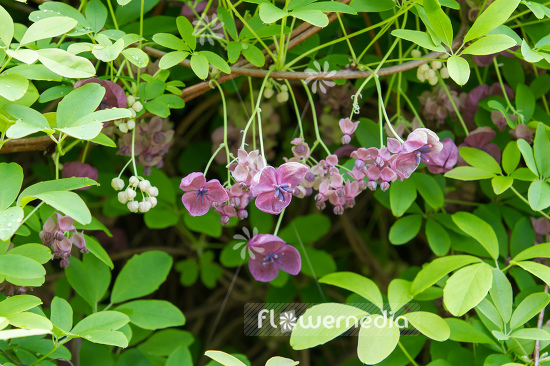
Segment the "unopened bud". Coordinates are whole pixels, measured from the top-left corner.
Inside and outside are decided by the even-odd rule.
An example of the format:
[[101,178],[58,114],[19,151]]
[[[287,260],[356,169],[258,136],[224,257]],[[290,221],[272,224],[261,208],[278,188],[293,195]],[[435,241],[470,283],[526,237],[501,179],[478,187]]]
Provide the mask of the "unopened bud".
[[139,212],[143,213],[148,212],[151,208],[151,204],[149,202],[145,201],[141,202],[139,202],[138,207]]
[[128,201],[128,197],[126,193],[126,191],[122,191],[118,193],[118,201],[123,204],[127,203]]
[[271,98],[274,94],[274,92],[272,88],[268,88],[264,89],[264,97],[267,99]]
[[125,185],[124,181],[122,179],[118,178],[113,178],[111,184],[114,190],[119,191],[123,189]]
[[237,215],[240,220],[244,220],[244,219],[248,218],[248,212],[246,210],[242,209],[237,212]]
[[419,66],[418,70],[423,73],[427,72],[430,69],[428,65],[426,64],[421,64],[423,65]]
[[429,79],[437,76],[436,75],[435,70],[431,69],[427,71],[425,75],[427,79]]
[[289,100],[289,96],[288,92],[284,91],[286,92],[282,92],[277,95],[276,99],[279,103],[283,103]]
[[349,144],[351,142],[351,138],[350,135],[346,134],[342,136],[341,141],[342,144],[345,145]]
[[150,182],[147,180],[142,180],[139,184],[140,189],[145,192],[146,191],[148,191],[151,186]]
[[135,120],[133,119],[131,119],[126,122],[127,126],[127,127],[129,130],[133,130],[135,128],[136,124]]
[[433,76],[435,77],[428,78],[428,80],[429,84],[433,86],[437,85],[438,81],[438,80],[437,76]]
[[442,78],[447,79],[445,78],[449,78],[449,72],[447,67],[445,67],[441,69],[440,73]]
[[344,212],[344,207],[342,205],[338,205],[333,208],[333,211],[336,216],[337,215],[342,215]]
[[126,133],[130,130],[128,130],[128,126],[127,123],[123,123],[125,122],[121,123],[120,123],[118,127],[119,127],[119,128],[122,133]]
[[433,61],[431,64],[432,69],[437,70],[439,70],[442,66],[442,65],[441,61]]
[[154,208],[157,204],[157,198],[155,197],[146,197],[146,199],[145,200],[151,204],[151,208]]
[[229,216],[225,215],[221,217],[220,220],[221,225],[225,225],[229,224],[230,219]]
[[423,55],[422,54],[419,50],[415,49],[411,51],[411,56],[414,58],[419,58]]
[[369,181],[367,185],[367,186],[371,191],[375,191],[377,188],[377,182],[375,181]]
[[383,182],[380,184],[380,188],[382,191],[386,191],[390,186],[389,182]]
[[139,179],[135,176],[131,176],[129,180],[130,185],[133,187],[137,187],[139,183]]
[[283,92],[287,92],[288,90],[288,89],[287,85],[284,84],[280,86],[280,90]]
[[135,111],[136,110],[131,109],[133,108],[128,108],[128,110],[129,110],[131,114],[130,118],[135,118],[137,115]]
[[138,212],[139,208],[139,203],[136,201],[132,201],[127,203],[127,206],[130,212],[134,212],[134,213]]
[[141,102],[137,101],[132,105],[132,108],[134,111],[139,113],[143,108],[143,106]]
[[128,187],[125,192],[128,198],[128,200],[132,201],[136,196],[137,194],[132,188]]
[[158,196],[159,192],[158,188],[153,186],[148,189],[148,191],[149,195],[153,197],[154,197]]
[[128,106],[132,106],[135,102],[135,100],[136,102],[135,97],[131,96],[128,96],[127,99],[127,104]]

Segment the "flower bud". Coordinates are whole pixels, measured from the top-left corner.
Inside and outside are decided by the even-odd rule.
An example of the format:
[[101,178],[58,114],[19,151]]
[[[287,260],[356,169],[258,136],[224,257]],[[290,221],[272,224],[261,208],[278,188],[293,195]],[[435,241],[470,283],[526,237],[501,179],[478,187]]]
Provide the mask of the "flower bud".
[[131,119],[126,122],[126,123],[129,130],[133,130],[135,128],[136,124],[135,120],[133,119]]
[[123,189],[125,185],[124,181],[122,179],[118,178],[113,178],[111,184],[114,190],[119,191]]
[[134,111],[139,113],[143,108],[143,106],[141,102],[137,101],[132,105],[132,108]]
[[126,193],[126,191],[122,191],[118,193],[118,201],[123,204],[127,203],[129,199]]
[[128,197],[128,200],[132,201],[136,196],[137,194],[132,188],[128,187],[125,192],[127,197]]
[[322,210],[326,208],[326,203],[323,201],[317,201],[316,203],[316,207],[320,210]]
[[237,212],[237,216],[240,220],[244,220],[244,219],[248,218],[248,212],[246,210],[242,209]]
[[229,224],[230,219],[229,216],[225,215],[221,217],[220,220],[221,225],[225,225]]
[[367,186],[371,191],[375,191],[377,188],[377,182],[375,181],[369,181],[367,185]]
[[127,123],[120,123],[118,127],[119,127],[120,131],[123,133],[127,133],[128,131],[128,127]]
[[140,189],[145,192],[146,190],[147,192],[150,187],[151,189],[151,185],[149,181],[147,180],[142,180],[139,184]]
[[440,73],[442,78],[447,79],[445,78],[449,78],[449,72],[447,67],[445,67],[441,69]]
[[342,144],[345,145],[349,144],[351,142],[351,138],[350,135],[346,134],[342,136],[341,141]]
[[128,108],[128,110],[129,110],[131,114],[130,118],[135,118],[137,115],[135,111],[136,110],[131,109],[133,108]]
[[139,208],[139,203],[136,201],[132,201],[127,203],[127,208],[128,206],[129,211],[134,213],[138,212]]
[[145,200],[151,204],[151,208],[153,208],[157,205],[157,201],[156,197],[146,197]]
[[151,186],[148,190],[149,195],[153,197],[154,197],[158,196],[159,192],[157,187]]
[[136,102],[135,97],[134,97],[130,95],[131,96],[127,96],[127,105],[131,106]]
[[135,176],[131,176],[129,180],[130,185],[133,187],[137,187],[139,183],[139,179]]
[[428,80],[431,78],[436,77],[436,74],[434,70],[432,69],[431,69],[427,71],[425,75]]
[[264,89],[264,97],[267,99],[271,98],[274,94],[274,92],[272,88],[268,88]]
[[390,184],[387,182],[382,182],[380,185],[380,187],[382,191],[386,191],[388,188],[389,190]]
[[428,80],[429,84],[433,86],[437,85],[438,81],[438,80],[437,76],[433,76],[435,77],[428,78]]
[[288,101],[289,97],[289,93],[285,91],[286,92],[282,92],[277,95],[276,99],[279,103],[283,103],[287,101]]
[[139,212],[143,213],[147,212],[151,209],[151,205],[150,203],[146,201],[141,201],[143,202],[139,202],[138,207]]
[[421,64],[423,65],[419,66],[418,71],[422,72],[423,73],[427,72],[430,69],[428,65],[426,64]]
[[442,66],[442,65],[441,61],[432,61],[431,64],[432,69],[437,70],[439,70]]
[[338,205],[333,208],[333,211],[336,216],[337,215],[342,215],[344,212],[344,207],[342,205]]
[[414,58],[419,58],[423,55],[422,54],[419,50],[415,49],[411,51],[411,56]]

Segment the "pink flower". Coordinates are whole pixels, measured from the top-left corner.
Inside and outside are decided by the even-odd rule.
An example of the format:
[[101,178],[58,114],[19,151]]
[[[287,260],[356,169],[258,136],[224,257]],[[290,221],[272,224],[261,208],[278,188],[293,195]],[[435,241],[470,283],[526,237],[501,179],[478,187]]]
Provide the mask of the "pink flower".
[[449,136],[442,140],[443,148],[439,153],[435,154],[431,153],[428,159],[427,166],[429,171],[434,174],[439,174],[444,173],[452,169],[456,165],[458,157],[458,148]]
[[220,204],[229,200],[228,194],[217,179],[214,179],[207,182],[203,173],[194,172],[182,179],[180,187],[185,193],[182,197],[182,201],[184,205],[189,212],[191,216],[201,216],[207,213],[212,203],[216,203]]
[[346,145],[350,143],[351,139],[350,135],[354,133],[356,129],[360,122],[353,122],[348,118],[344,118],[346,119],[341,119],[339,120],[339,124],[340,128],[344,135],[341,140],[342,144]]
[[292,275],[296,275],[300,272],[301,266],[301,258],[299,252],[292,246],[287,244],[283,240],[276,236],[268,234],[260,234],[255,236],[248,242],[247,247],[250,252],[262,253],[251,256],[249,263],[249,268],[252,275],[257,281],[268,282],[276,278],[280,269]]
[[428,164],[430,160],[430,154],[438,154],[443,148],[443,144],[439,141],[439,137],[431,130],[424,128],[419,128],[410,133],[403,145],[402,151],[392,163],[392,166],[399,177],[401,179],[409,178],[411,174],[415,171],[421,161]]
[[252,186],[252,194],[256,197],[256,206],[262,211],[274,214],[278,214],[290,204],[294,187],[302,182],[308,169],[305,165],[299,163],[291,162],[282,165],[277,169],[270,166],[266,167],[259,172],[256,176]]

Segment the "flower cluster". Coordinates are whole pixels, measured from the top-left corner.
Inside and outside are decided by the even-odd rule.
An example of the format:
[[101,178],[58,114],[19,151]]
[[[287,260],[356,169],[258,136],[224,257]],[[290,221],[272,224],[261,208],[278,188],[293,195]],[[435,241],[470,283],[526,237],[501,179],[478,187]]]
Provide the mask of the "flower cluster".
[[[449,72],[447,68],[448,67],[444,67],[442,61],[436,60],[429,63],[424,64],[418,67],[417,72],[417,77],[420,82],[428,81],[429,85],[435,86],[438,82],[437,70],[440,70],[440,74],[443,79],[449,78]],[[420,51],[417,50],[413,50],[412,55],[414,57],[421,57]]]
[[60,267],[65,268],[71,263],[68,259],[71,254],[72,244],[79,248],[82,253],[88,253],[83,232],[78,233],[74,225],[74,220],[68,216],[63,216],[59,213],[55,213],[56,221],[51,217],[47,219],[43,226],[43,228],[39,235],[44,245],[51,247],[53,254],[53,258],[61,258]]
[[[424,91],[419,98],[422,108],[422,113],[425,120],[429,122],[434,122],[437,124],[442,124],[446,118],[456,119],[456,112],[446,92],[445,88],[438,86],[429,91]],[[467,97],[467,93],[459,93],[453,90],[449,91],[455,105],[460,111],[464,104]]]
[[132,96],[127,96],[127,102],[128,108],[132,115],[130,119],[126,120],[118,120],[114,121],[115,126],[117,126],[122,133],[126,133],[132,130],[136,127],[136,123],[135,119],[138,113],[142,111],[143,107],[142,103],[138,101]]
[[[156,116],[147,123],[141,123],[137,125],[134,146],[134,154],[140,164],[144,166],[143,174],[150,175],[151,167],[161,168],[164,166],[163,157],[168,151],[173,139],[174,131],[170,127],[168,121]],[[132,133],[126,133],[118,140],[119,146],[119,150],[118,154],[129,157],[132,153]]]
[[[157,204],[158,188],[151,185],[149,181],[140,177],[133,176],[129,178],[129,183],[127,187],[122,179],[117,177],[112,179],[111,184],[114,189],[119,192],[118,197],[119,202],[126,205],[130,212],[137,213],[137,212],[144,213],[155,207]],[[141,192],[142,198],[140,202],[136,201],[138,187]]]

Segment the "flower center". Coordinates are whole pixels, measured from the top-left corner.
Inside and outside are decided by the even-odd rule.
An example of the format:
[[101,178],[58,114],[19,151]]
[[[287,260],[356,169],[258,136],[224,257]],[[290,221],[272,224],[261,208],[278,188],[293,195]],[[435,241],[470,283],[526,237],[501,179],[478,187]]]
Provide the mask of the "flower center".
[[272,253],[265,256],[261,263],[263,266],[272,265],[276,262],[277,264],[281,265],[283,264],[281,260],[282,257],[284,253]]
[[281,203],[286,201],[285,194],[286,193],[292,194],[293,191],[290,184],[286,183],[284,183],[279,185],[275,184],[273,185],[274,189],[274,198],[278,199]]
[[199,188],[201,189],[197,189],[195,192],[197,196],[196,199],[196,201],[198,201],[200,197],[201,203],[204,203],[205,196],[209,195],[208,191],[210,190],[205,188]]
[[430,144],[426,144],[414,152],[415,158],[415,163],[418,165],[421,161],[425,163],[429,162],[429,158],[425,155],[432,151],[432,145]]

